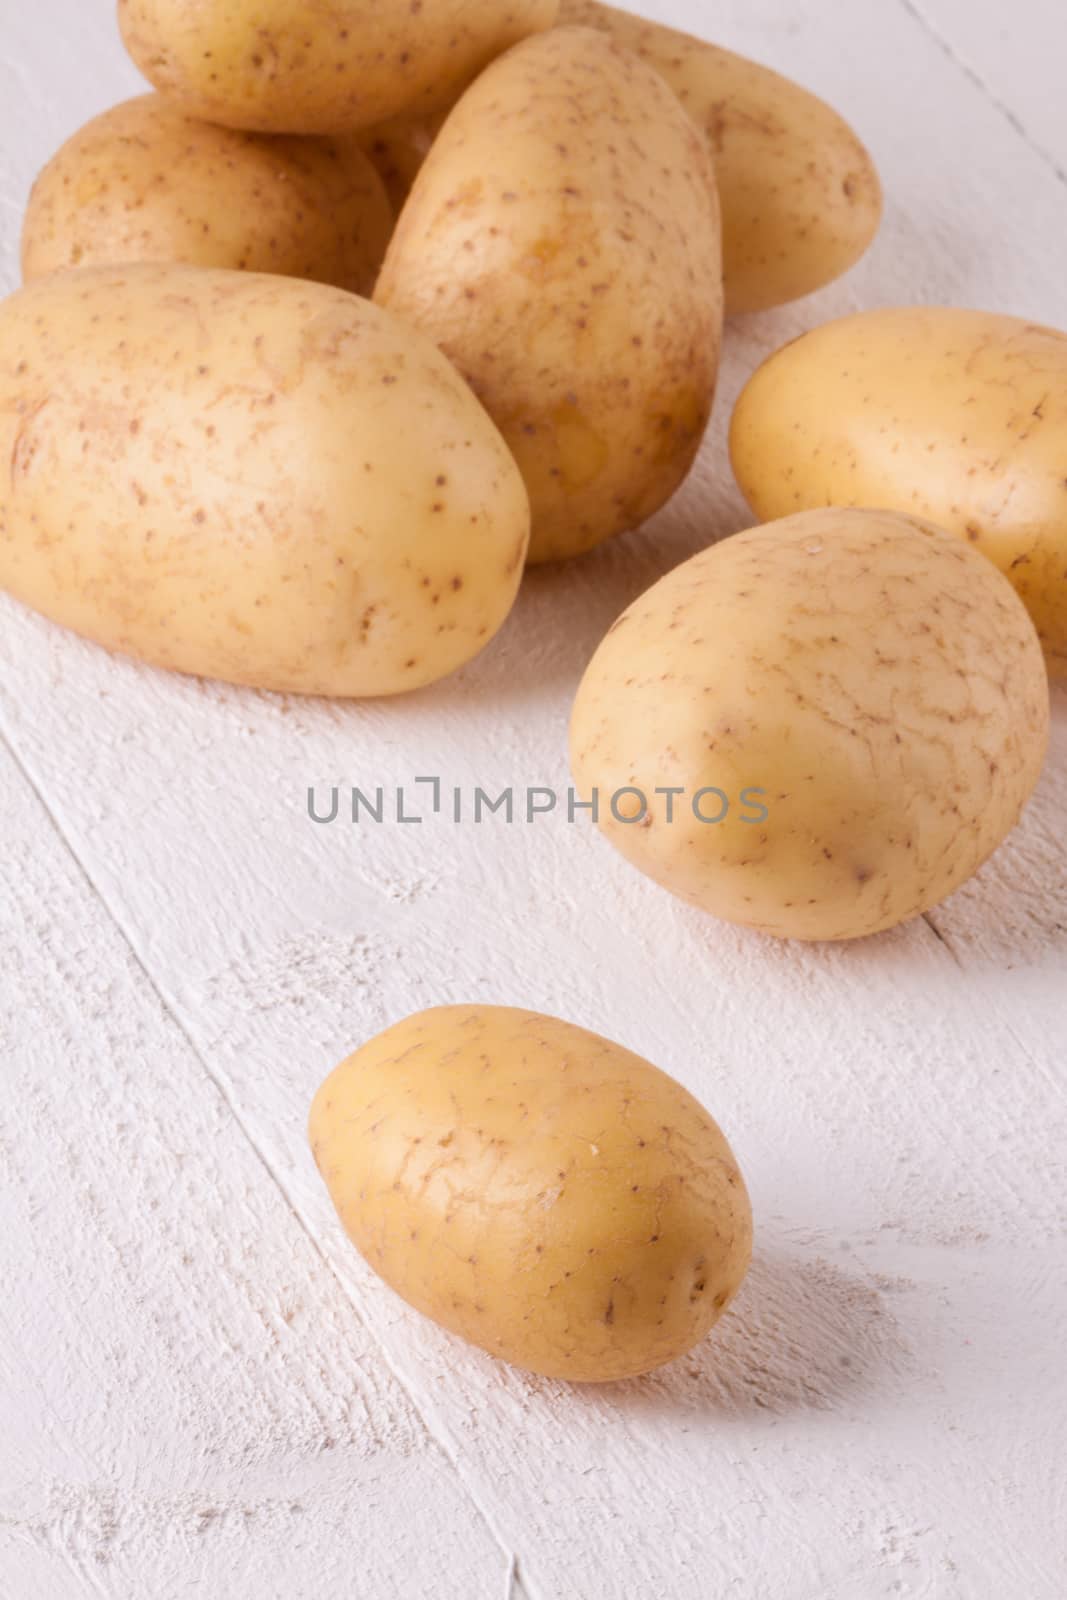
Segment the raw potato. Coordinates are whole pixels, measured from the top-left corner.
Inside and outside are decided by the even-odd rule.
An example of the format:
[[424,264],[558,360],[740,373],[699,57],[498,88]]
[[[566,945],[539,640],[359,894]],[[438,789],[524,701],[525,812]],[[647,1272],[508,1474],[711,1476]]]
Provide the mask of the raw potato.
[[498,1357],[541,1374],[579,1381],[608,1381],[642,1374],[683,1354],[705,1337],[745,1277],[751,1249],[751,1211],[734,1155],[716,1123],[682,1086],[639,1056],[582,1028],[534,1012],[464,1004],[425,1011],[385,1031],[343,1062],[318,1090],[309,1119],[312,1150],[343,1224],[370,1265],[408,1302],[445,1327]]
[[882,215],[882,190],[872,159],[847,123],[818,97],[767,68],[724,49],[591,0],[562,0],[560,21],[601,28],[659,72],[709,138],[714,155],[722,208],[726,313],[757,311],[807,295],[842,275],[865,253],[877,231]]
[[1011,579],[1038,629],[1052,677],[1067,677],[1067,333],[1001,315],[941,308],[913,307],[863,313],[823,326],[789,345],[763,365],[742,394],[732,422],[731,452],[738,483],[755,512],[765,518],[816,505],[880,505],[927,517],[971,542]]
[[173,262],[265,272],[311,279],[370,294],[393,227],[393,212],[380,176],[355,141],[269,137],[232,131],[186,117],[159,96],[152,94],[122,104],[94,119],[66,143],[40,174],[29,201],[22,237],[22,272],[26,282],[58,268],[142,261]]
[[[823,509],[755,528],[708,549],[670,573],[625,612],[601,644],[579,689],[571,725],[572,767],[583,798],[599,790],[601,828],[618,850],[655,881],[714,915],[782,937],[833,941],[873,934],[930,908],[966,881],[1011,830],[1040,773],[1048,740],[1048,689],[1037,636],[1011,586],[974,549],[929,524],[888,512]],[[632,785],[649,801],[644,819],[638,797],[623,796],[612,811],[611,798]],[[682,797],[654,793],[672,786],[685,790]]]
[[119,20],[126,48],[147,79],[190,115],[231,127],[269,133],[344,134],[399,116],[420,116],[445,108],[492,59],[526,36],[554,25],[560,0],[419,0],[418,5],[385,0],[196,0],[119,0]]
[[435,339],[467,378],[497,423],[518,461],[531,496],[533,562],[572,556],[645,520],[671,496],[691,467],[709,418],[717,372],[722,313],[718,204],[706,145],[656,74],[595,31],[561,28],[520,45],[482,75],[450,115],[418,177],[387,254],[375,298]]
[[107,646],[163,666],[269,689],[340,696],[385,695],[431,683],[472,657],[504,622],[520,580],[528,532],[528,506],[519,473],[488,418],[439,351],[370,303],[332,288],[283,278],[196,268],[136,265],[61,273],[39,280],[0,307],[0,586],[53,619]]

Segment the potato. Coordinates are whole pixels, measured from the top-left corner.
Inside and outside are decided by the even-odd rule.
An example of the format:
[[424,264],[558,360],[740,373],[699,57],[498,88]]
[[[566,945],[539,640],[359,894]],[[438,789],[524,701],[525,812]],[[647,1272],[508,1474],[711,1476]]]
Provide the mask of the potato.
[[437,1322],[496,1356],[541,1374],[581,1381],[608,1381],[641,1374],[674,1359],[703,1339],[736,1292],[745,1274],[751,1249],[751,1207],[736,1161],[719,1127],[682,1085],[618,1044],[552,1017],[505,1007],[459,1004],[424,1011],[384,1031],[341,1064],[318,1090],[310,1115],[311,1148],[345,1229],[369,1263],[404,1299]]
[[490,61],[517,41],[554,23],[560,0],[426,0],[401,4],[367,0],[196,0],[119,0],[118,13],[123,38],[131,57],[150,82],[190,115],[233,128],[269,133],[344,134],[402,115],[421,116],[450,105],[461,91]]
[[70,139],[42,171],[31,194],[22,236],[23,277],[27,281],[58,268],[139,261],[176,262],[274,273],[316,280],[366,294],[372,290],[393,226],[393,212],[380,176],[355,141],[272,137],[236,132],[189,118],[152,93],[116,107],[93,120]]
[[528,532],[528,505],[518,471],[488,418],[439,351],[370,303],[332,288],[290,279],[210,269],[142,264],[53,274],[12,295],[0,308],[0,584],[45,615],[107,646],[169,668],[282,691],[343,696],[387,695],[429,683],[471,658],[504,622],[520,579]]
[[930,518],[973,544],[1009,577],[1033,617],[1052,677],[1067,677],[1067,333],[1001,315],[941,308],[914,307],[868,312],[832,323],[803,336],[766,362],[744,390],[732,422],[731,451],[737,481],[756,514],[766,518],[817,505],[879,505]]
[[842,275],[864,254],[879,229],[883,193],[871,158],[846,121],[813,94],[767,68],[724,49],[591,0],[562,0],[560,21],[601,28],[657,70],[711,139],[722,206],[726,312],[763,310],[808,294]]
[[719,917],[782,937],[840,941],[878,932],[932,907],[970,877],[1013,827],[1040,774],[1048,737],[1048,688],[1035,631],[1011,586],[972,548],[929,524],[889,512],[825,509],[797,515],[729,538],[673,570],[626,611],[598,649],[579,689],[571,724],[572,766],[583,798],[598,794],[600,827],[624,857],[672,892]]
[[467,378],[506,437],[524,475],[532,506],[531,561],[573,556],[645,520],[667,500],[688,472],[706,427],[716,381],[722,313],[718,208],[706,146],[656,73],[589,29],[559,29],[526,42],[491,67],[464,96],[445,124],[416,180],[387,254],[375,298],[434,338]]

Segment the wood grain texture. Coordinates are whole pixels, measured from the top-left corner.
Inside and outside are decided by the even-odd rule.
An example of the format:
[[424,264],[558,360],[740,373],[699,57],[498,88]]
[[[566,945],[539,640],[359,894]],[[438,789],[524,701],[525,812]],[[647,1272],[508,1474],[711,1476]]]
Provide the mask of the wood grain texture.
[[[27,778],[4,776],[7,937],[1,978],[8,1078],[6,1375],[11,1395],[2,1513],[13,1596],[211,1592],[324,1596],[347,1584],[372,1596],[524,1594],[527,1600],[742,1597],[746,1600],[1059,1600],[1065,1558],[1062,1417],[1064,1059],[1067,1055],[1067,693],[1056,696],[1050,767],[1021,826],[975,882],[923,921],[855,947],[795,949],[706,921],[634,875],[590,829],[557,816],[534,823],[312,824],[307,785],[395,786],[434,772],[450,787],[567,784],[564,725],[579,673],[613,616],[664,570],[748,520],[730,480],[722,434],[733,398],[756,362],[795,333],[858,306],[924,299],[982,305],[1067,326],[1067,210],[1057,172],[995,102],[1017,92],[1005,77],[992,95],[903,0],[828,9],[796,0],[724,0],[713,9],[715,37],[801,79],[850,115],[881,166],[890,204],[882,238],[851,276],[805,303],[731,325],[717,417],[692,481],[654,524],[571,568],[530,574],[514,617],[489,654],[437,689],[388,705],[340,706],[233,691],[119,662],[5,602],[0,650],[0,727]],[[595,1392],[527,1378],[463,1347],[399,1304],[346,1244],[307,1152],[303,1124],[314,1087],[342,1055],[386,1023],[427,1004],[471,999],[539,1007],[614,1036],[682,1079],[722,1122],[750,1183],[757,1224],[757,1260],[734,1310],[694,1357],[649,1380]],[[10,283],[18,211],[34,169],[81,119],[133,89],[107,17],[67,0],[51,0],[4,28],[0,240]],[[711,34],[711,6],[646,1],[648,15]],[[1017,32],[1047,21],[1039,0],[1012,10]],[[990,34],[971,11],[969,49]]]

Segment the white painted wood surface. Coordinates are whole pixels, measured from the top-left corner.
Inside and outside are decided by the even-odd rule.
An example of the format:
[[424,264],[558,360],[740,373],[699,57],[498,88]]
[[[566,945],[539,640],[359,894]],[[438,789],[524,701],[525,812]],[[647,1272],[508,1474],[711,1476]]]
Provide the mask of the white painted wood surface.
[[[533,573],[505,634],[481,660],[443,686],[387,707],[289,701],[166,676],[108,656],[4,601],[0,647],[2,1158],[0,1593],[15,1600],[165,1596],[617,1600],[1060,1600],[1067,1587],[1064,1361],[1064,1069],[1067,1062],[1067,695],[1056,694],[1050,769],[1021,827],[979,879],[925,921],[853,948],[787,948],[699,918],[635,876],[588,831],[564,823],[315,827],[304,810],[309,783],[396,784],[435,770],[451,785],[566,782],[563,727],[577,676],[609,620],[661,571],[746,520],[727,470],[722,433],[734,394],[757,360],[793,334],[848,308],[918,299],[987,305],[1067,326],[1067,139],[1061,85],[1067,26],[1054,0],[976,7],[959,0],[669,0],[641,9],[763,59],[822,92],[851,116],[877,155],[890,199],[883,237],[850,278],[800,305],[732,326],[719,410],[694,480],[652,526],[566,571]],[[379,1284],[343,1240],[305,1148],[304,1119],[313,1088],[338,1057],[378,1027],[424,1004],[469,998],[531,1004],[612,1034],[677,1074],[725,1124],[751,1183],[759,1237],[751,1278],[720,1332],[688,1360],[644,1382],[578,1391],[503,1369],[420,1320]],[[13,287],[20,211],[34,170],[81,120],[138,87],[104,0],[4,0],[0,53],[0,273]]]

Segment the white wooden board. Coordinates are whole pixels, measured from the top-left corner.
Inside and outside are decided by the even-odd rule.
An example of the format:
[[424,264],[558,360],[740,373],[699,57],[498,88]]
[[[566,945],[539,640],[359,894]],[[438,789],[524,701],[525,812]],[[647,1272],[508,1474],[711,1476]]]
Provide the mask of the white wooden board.
[[[553,818],[531,825],[315,826],[305,813],[308,784],[395,785],[434,771],[450,786],[566,783],[563,731],[574,683],[601,633],[629,598],[697,547],[746,524],[726,463],[722,432],[734,395],[758,359],[796,332],[857,306],[927,299],[986,305],[1067,326],[1067,153],[1055,114],[1067,24],[1048,0],[1011,8],[1012,50],[997,45],[1004,21],[952,0],[646,2],[641,9],[766,60],[839,103],[873,147],[890,197],[883,237],[853,275],[808,301],[731,327],[719,410],[693,481],[653,525],[567,571],[533,573],[502,639],[450,683],[390,706],[335,706],[258,695],[166,676],[107,656],[5,601],[0,609],[0,801],[4,808],[0,1017],[5,1045],[0,1590],[21,1600],[53,1595],[520,1596],[530,1600],[882,1600],[1058,1600],[1065,1590],[1063,1073],[1067,1051],[1067,695],[1057,694],[1050,769],[1020,829],[984,873],[927,921],[847,949],[787,948],[699,918],[634,875],[586,830]],[[756,1263],[735,1311],[694,1358],[642,1383],[576,1391],[507,1371],[422,1322],[376,1281],[343,1240],[305,1149],[310,1094],[333,1061],[384,1023],[425,1004],[469,998],[531,1004],[615,1035],[681,1077],[723,1121],[749,1178],[759,1226]],[[138,87],[103,0],[6,1],[0,53],[0,271],[13,287],[20,210],[34,170],[81,120]]]

